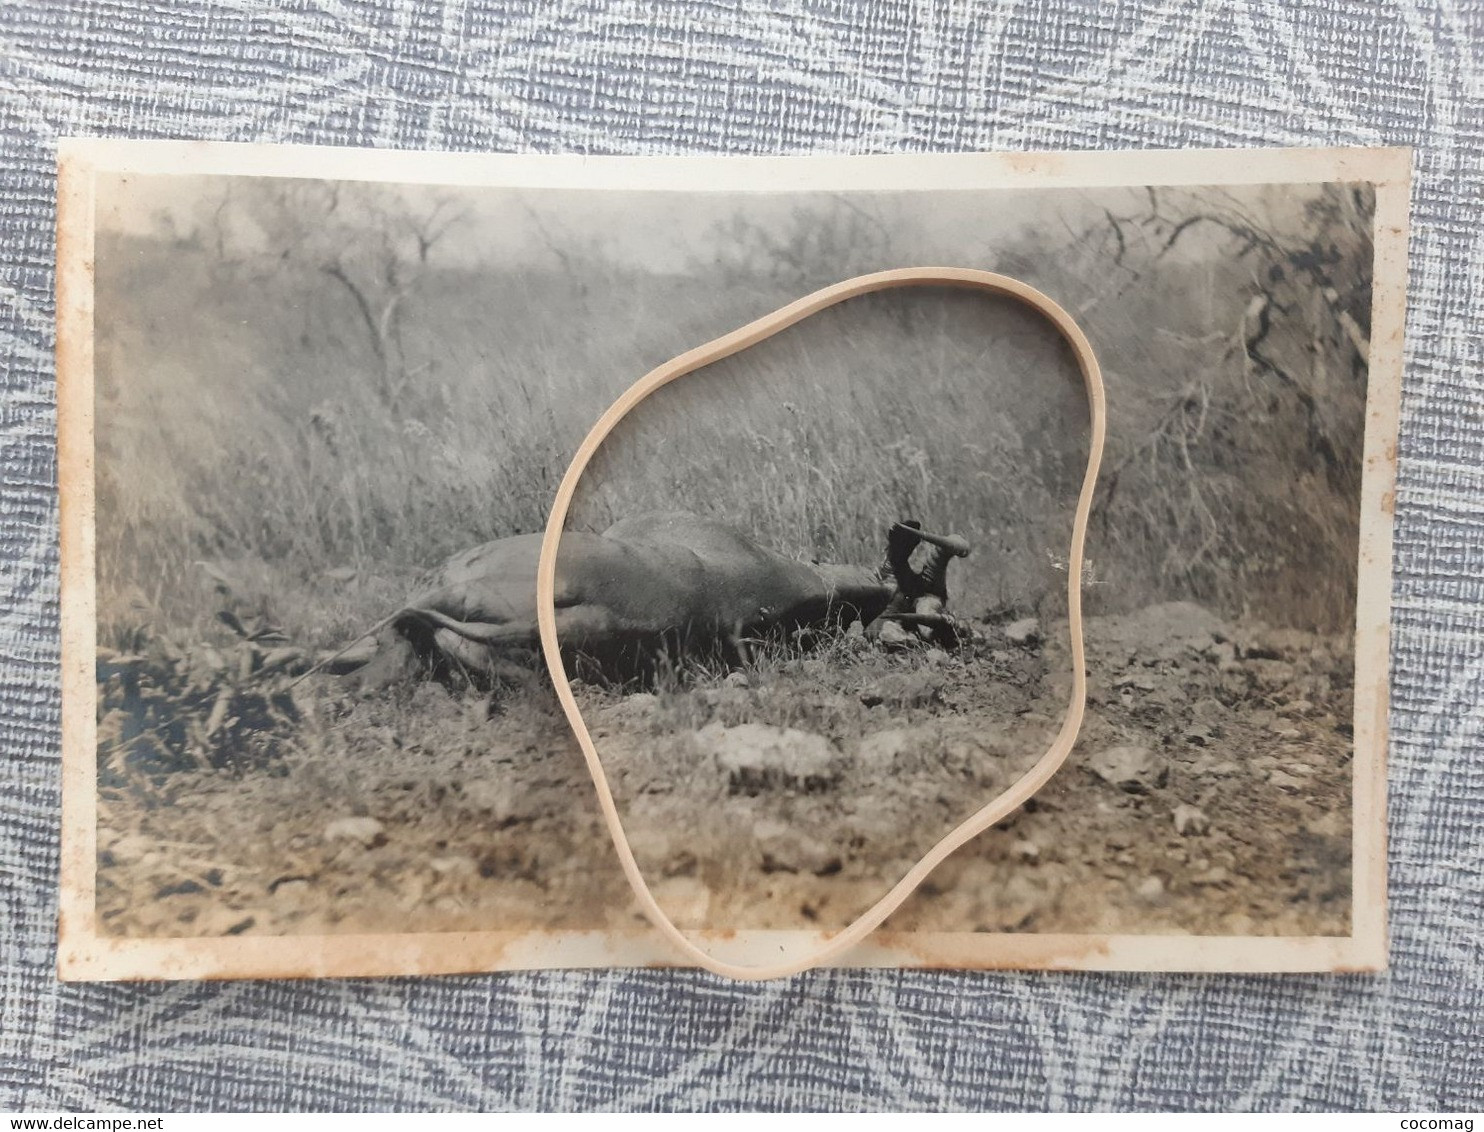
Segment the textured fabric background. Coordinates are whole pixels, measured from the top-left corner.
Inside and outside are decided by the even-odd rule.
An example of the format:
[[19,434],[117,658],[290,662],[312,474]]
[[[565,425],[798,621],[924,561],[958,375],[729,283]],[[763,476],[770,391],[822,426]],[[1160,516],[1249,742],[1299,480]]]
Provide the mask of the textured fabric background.
[[[11,0],[0,7],[0,333],[3,349],[0,534],[0,957],[0,1108],[981,1107],[1484,1108],[1484,367],[1484,225],[1484,3],[1230,0],[1066,4],[793,0],[760,12],[731,0],[364,3],[360,0]],[[823,972],[770,986],[734,986],[693,973],[613,972],[299,984],[61,986],[53,979],[58,803],[57,580],[52,327],[54,139],[64,134],[262,140],[487,151],[771,153],[1392,143],[1418,147],[1396,560],[1391,801],[1392,971],[1380,977],[1203,977]]]

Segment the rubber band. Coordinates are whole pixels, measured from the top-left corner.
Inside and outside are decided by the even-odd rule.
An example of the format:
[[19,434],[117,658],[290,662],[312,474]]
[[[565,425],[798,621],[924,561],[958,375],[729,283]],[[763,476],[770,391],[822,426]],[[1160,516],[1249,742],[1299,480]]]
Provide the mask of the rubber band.
[[[1075,744],[1085,711],[1086,677],[1081,606],[1081,591],[1086,533],[1105,441],[1106,407],[1101,372],[1089,341],[1068,313],[1042,292],[1013,278],[974,269],[923,267],[885,271],[852,278],[813,293],[661,365],[634,383],[598,420],[579,447],[557,490],[540,550],[536,596],[542,650],[559,699],[585,757],[618,858],[645,915],[684,958],[719,975],[750,981],[788,976],[832,961],[857,945],[895,911],[948,855],[1028,801],[1058,770]],[[1047,318],[1071,345],[1085,383],[1091,418],[1087,467],[1075,511],[1068,562],[1068,614],[1073,682],[1068,713],[1052,745],[1020,779],[944,836],[886,894],[845,928],[827,937],[810,953],[775,963],[752,965],[720,960],[697,945],[658,905],[637,863],[623,826],[599,755],[574,696],[560,652],[555,605],[555,574],[563,531],[576,488],[597,449],[634,408],[660,388],[703,367],[740,352],[829,307],[863,294],[910,286],[941,286],[971,289],[1024,302]]]

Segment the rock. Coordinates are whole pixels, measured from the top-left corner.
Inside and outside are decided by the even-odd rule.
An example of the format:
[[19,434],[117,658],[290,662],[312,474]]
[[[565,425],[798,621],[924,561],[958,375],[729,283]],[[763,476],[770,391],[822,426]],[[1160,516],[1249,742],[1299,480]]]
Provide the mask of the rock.
[[1277,711],[1280,716],[1297,716],[1304,715],[1313,710],[1314,705],[1309,700],[1301,699],[1277,707]]
[[268,888],[276,911],[282,914],[311,911],[316,901],[314,892],[309,879],[301,877],[291,877],[276,879]]
[[1142,900],[1152,903],[1157,902],[1163,898],[1165,891],[1164,883],[1159,876],[1148,876],[1135,887],[1135,894]]
[[660,701],[654,693],[638,692],[626,696],[620,701],[602,706],[595,714],[594,725],[609,728],[634,728],[652,722]]
[[1005,757],[1000,752],[988,750],[980,742],[964,739],[956,739],[948,742],[944,748],[944,767],[970,776],[977,788],[985,790],[998,790],[1004,786],[1004,773],[998,759]]
[[941,667],[950,661],[949,654],[942,649],[934,647],[929,649],[924,653],[923,660],[929,666],[935,668]]
[[1029,647],[1041,641],[1041,632],[1038,620],[1033,617],[1027,617],[1007,624],[1003,630],[1004,639],[1011,644],[1018,647]]
[[746,689],[750,687],[750,681],[746,674],[739,672],[731,672],[725,677],[723,682],[725,686],[732,688]]
[[1184,737],[1186,742],[1192,746],[1203,747],[1209,746],[1218,737],[1219,729],[1204,725],[1197,725],[1186,729]]
[[1039,848],[1034,842],[1027,840],[1018,840],[1011,845],[1011,853],[1014,858],[1024,864],[1036,864],[1039,860],[1040,852]]
[[1256,921],[1250,915],[1243,913],[1230,913],[1223,917],[1222,924],[1225,934],[1236,936],[1250,936],[1260,934]]
[[862,689],[859,695],[861,703],[869,708],[880,704],[896,710],[927,707],[940,701],[944,684],[943,677],[938,673],[920,670],[906,673],[894,673],[881,677]]
[[1218,700],[1212,697],[1206,697],[1199,700],[1192,706],[1191,713],[1193,720],[1209,727],[1213,727],[1226,719],[1231,712]]
[[1128,745],[1109,748],[1091,756],[1087,761],[1088,769],[1105,782],[1129,793],[1145,793],[1163,784],[1167,776],[1167,770],[1148,747]]
[[660,880],[652,886],[652,893],[656,901],[671,919],[681,926],[698,929],[707,925],[712,897],[706,886],[694,877],[677,876]]
[[1205,836],[1209,831],[1209,820],[1202,810],[1194,806],[1182,804],[1176,807],[1173,813],[1173,822],[1177,832],[1181,836]]
[[911,647],[918,643],[918,639],[906,628],[896,621],[885,621],[880,623],[880,627],[877,633],[877,639],[882,647],[890,651],[896,651]]
[[695,874],[699,863],[694,854],[684,847],[685,834],[673,828],[645,823],[636,825],[629,835],[631,848],[642,870],[647,873],[656,872],[665,877]]
[[1316,837],[1346,837],[1349,833],[1349,827],[1347,822],[1341,814],[1333,811],[1327,811],[1318,817],[1301,822],[1301,828],[1310,835]]
[[1267,782],[1289,793],[1296,793],[1307,789],[1308,784],[1301,779],[1288,774],[1280,770],[1271,770],[1267,777]]
[[129,865],[138,863],[152,852],[154,843],[144,836],[131,834],[120,837],[113,841],[106,851],[111,858],[112,863],[119,865]]
[[450,877],[467,876],[471,877],[477,874],[478,870],[477,862],[470,857],[464,856],[435,857],[429,860],[429,868],[437,875]]
[[823,736],[794,729],[752,723],[729,727],[712,722],[695,734],[693,740],[698,751],[715,759],[719,767],[729,774],[733,788],[751,793],[781,786],[819,787],[830,783],[833,748]]
[[1055,892],[1048,891],[1043,877],[1017,873],[1011,875],[999,891],[987,894],[981,914],[991,928],[1003,931],[1023,930],[1055,897]]
[[1232,642],[1228,641],[1213,642],[1213,644],[1205,650],[1205,655],[1216,662],[1223,671],[1228,670],[1227,665],[1234,665],[1236,661],[1236,649]]
[[350,841],[359,844],[364,848],[370,849],[386,844],[387,840],[383,824],[372,817],[348,817],[334,820],[326,826],[322,837],[327,842]]
[[1192,878],[1191,883],[1198,886],[1207,886],[1225,884],[1229,878],[1229,873],[1227,869],[1221,866],[1215,866]]
[[761,819],[754,825],[753,834],[762,858],[762,867],[765,872],[807,873],[822,876],[838,872],[842,866],[841,857],[834,849],[790,825],[771,819]]

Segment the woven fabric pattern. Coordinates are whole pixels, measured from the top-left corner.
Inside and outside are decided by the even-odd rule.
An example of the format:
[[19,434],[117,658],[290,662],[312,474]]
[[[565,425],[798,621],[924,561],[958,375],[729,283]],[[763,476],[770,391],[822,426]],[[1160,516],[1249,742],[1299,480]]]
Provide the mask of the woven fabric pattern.
[[[15,0],[0,7],[0,389],[0,557],[0,957],[0,1109],[338,1108],[1479,1108],[1484,1105],[1484,371],[1484,224],[1484,6],[1476,0],[1327,0],[1296,6],[1244,0],[1091,4],[782,0],[767,11],[727,0],[658,3],[522,0],[180,0],[148,6],[123,0]],[[61,986],[53,979],[60,768],[53,364],[53,142],[66,134],[198,138],[486,151],[743,154],[1385,143],[1417,147],[1396,561],[1391,789],[1392,971],[1379,977],[1225,977],[823,972],[764,986],[731,985],[693,972],[612,972],[356,982]]]

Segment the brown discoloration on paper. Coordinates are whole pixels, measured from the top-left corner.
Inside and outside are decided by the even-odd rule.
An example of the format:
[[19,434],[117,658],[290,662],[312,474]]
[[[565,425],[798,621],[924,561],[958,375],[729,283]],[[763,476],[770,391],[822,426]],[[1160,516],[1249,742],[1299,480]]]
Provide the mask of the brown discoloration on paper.
[[1061,175],[1065,170],[1066,164],[1062,156],[1054,153],[1017,153],[1004,155],[1003,160],[1007,168],[1020,175],[1031,177],[1044,177]]
[[[552,967],[670,966],[674,955],[652,931],[554,932],[134,939],[100,936],[95,917],[96,787],[93,403],[93,183],[98,170],[355,178],[425,183],[676,190],[715,188],[722,179],[730,190],[866,188],[976,188],[1057,185],[1369,182],[1376,188],[1374,291],[1357,593],[1352,937],[1284,938],[879,932],[848,956],[847,965],[993,969],[1371,972],[1387,961],[1385,807],[1391,557],[1406,281],[1410,151],[1400,149],[1097,154],[905,155],[876,158],[647,160],[443,155],[190,143],[70,142],[61,148],[58,196],[58,461],[61,501],[63,824],[58,969],[62,979],[205,979],[433,974]],[[694,933],[702,945],[739,962],[819,945],[817,932],[727,931]]]
[[93,385],[93,165],[83,147],[64,145],[59,156],[57,227],[57,358],[58,473],[60,498],[61,650],[63,777],[62,828],[59,909],[59,973],[62,978],[86,977],[79,957],[96,937],[95,906],[96,814],[96,740],[93,669],[95,651]]

